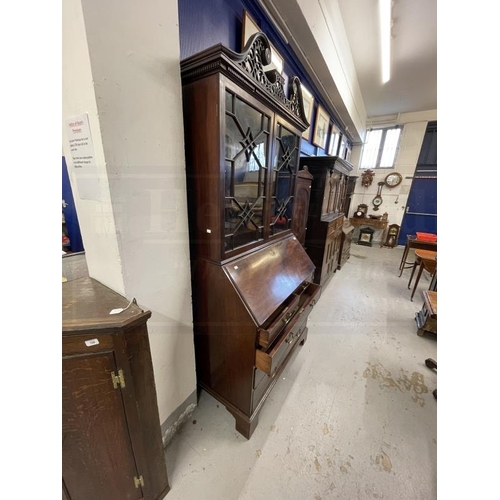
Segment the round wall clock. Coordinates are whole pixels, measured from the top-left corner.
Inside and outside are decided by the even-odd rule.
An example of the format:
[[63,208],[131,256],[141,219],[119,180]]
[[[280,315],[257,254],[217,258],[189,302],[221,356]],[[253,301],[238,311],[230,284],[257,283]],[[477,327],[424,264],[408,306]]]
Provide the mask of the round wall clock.
[[392,188],[398,186],[402,181],[402,176],[401,174],[397,172],[393,172],[393,173],[388,174],[385,179],[384,183],[387,187]]

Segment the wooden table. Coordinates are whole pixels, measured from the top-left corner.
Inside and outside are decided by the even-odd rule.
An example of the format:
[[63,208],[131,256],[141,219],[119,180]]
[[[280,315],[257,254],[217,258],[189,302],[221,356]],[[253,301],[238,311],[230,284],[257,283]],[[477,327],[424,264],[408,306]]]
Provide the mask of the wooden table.
[[353,226],[358,227],[365,226],[369,226],[374,228],[383,230],[380,247],[382,247],[385,240],[385,234],[387,229],[388,223],[388,219],[373,219],[368,217],[358,218],[349,218],[349,220]]
[[413,267],[413,262],[406,261],[410,248],[417,249],[422,249],[426,250],[437,251],[437,242],[433,242],[418,240],[416,235],[407,235],[407,239],[403,255],[400,264],[399,268],[400,272],[399,277],[401,277],[403,270],[408,268]]

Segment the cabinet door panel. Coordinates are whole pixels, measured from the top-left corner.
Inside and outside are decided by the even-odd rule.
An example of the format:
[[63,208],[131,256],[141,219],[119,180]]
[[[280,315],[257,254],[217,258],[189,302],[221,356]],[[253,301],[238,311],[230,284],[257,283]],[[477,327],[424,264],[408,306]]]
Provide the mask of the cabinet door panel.
[[294,219],[292,222],[292,230],[297,237],[299,242],[304,245],[305,241],[307,226],[309,202],[311,190],[311,180],[307,179],[297,178],[297,187],[296,194]]
[[114,389],[110,372],[118,373],[112,351],[84,356],[63,357],[62,366],[62,451],[63,457],[62,464],[63,478],[71,500],[142,500],[142,490],[134,486],[134,476],[138,476],[129,436],[120,388]]
[[264,219],[265,213],[269,142],[271,123],[271,116],[249,104],[236,94],[226,89],[225,96],[225,169],[224,173],[225,199],[225,252],[264,239]]
[[298,167],[300,139],[299,135],[293,131],[285,124],[278,119],[276,123],[275,131],[276,135],[273,153],[273,166],[271,176],[271,202],[270,225],[270,234],[273,235],[291,229],[294,200],[295,181]]

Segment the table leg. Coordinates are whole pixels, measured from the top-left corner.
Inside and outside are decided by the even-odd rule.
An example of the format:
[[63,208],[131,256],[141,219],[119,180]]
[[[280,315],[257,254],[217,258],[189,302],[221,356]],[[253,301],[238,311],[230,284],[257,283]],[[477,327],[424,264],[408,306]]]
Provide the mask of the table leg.
[[406,262],[406,258],[409,252],[409,245],[408,242],[405,246],[405,247],[402,259],[399,267],[400,271],[399,277],[401,277],[402,273],[404,269],[404,266]]
[[425,261],[421,260],[419,270],[417,276],[412,293],[410,298],[411,300],[412,301],[420,279],[424,268],[424,262]]
[[433,275],[429,286],[429,290],[433,291],[437,291],[437,269],[436,269]]
[[408,284],[408,289],[410,289],[412,280],[417,266],[418,265],[418,261],[416,260],[413,264],[413,266],[410,278]]

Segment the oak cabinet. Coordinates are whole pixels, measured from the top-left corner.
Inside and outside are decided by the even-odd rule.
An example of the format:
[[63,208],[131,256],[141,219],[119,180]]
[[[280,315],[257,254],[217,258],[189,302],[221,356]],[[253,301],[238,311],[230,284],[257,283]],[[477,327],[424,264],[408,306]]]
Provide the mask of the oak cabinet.
[[142,310],[134,303],[120,314],[110,315],[111,309],[124,308],[129,304],[126,299],[90,277],[63,283],[62,360],[62,455],[63,499],[72,500],[158,500],[164,497],[169,489],[157,404],[146,323],[152,313]]

